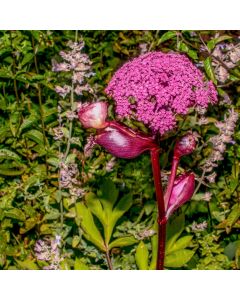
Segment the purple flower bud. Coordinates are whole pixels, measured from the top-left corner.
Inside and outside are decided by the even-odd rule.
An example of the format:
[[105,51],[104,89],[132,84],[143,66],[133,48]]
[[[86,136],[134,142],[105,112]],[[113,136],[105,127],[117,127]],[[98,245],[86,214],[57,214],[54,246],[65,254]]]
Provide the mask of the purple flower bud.
[[174,150],[174,156],[179,159],[182,156],[190,154],[195,150],[196,146],[196,141],[194,136],[192,133],[188,133],[179,140],[176,143]]
[[174,184],[171,195],[168,205],[166,215],[168,219],[172,213],[186,202],[191,199],[192,196],[194,192],[195,184],[195,177],[193,173],[185,173],[175,179]]
[[95,103],[89,104],[84,104],[80,109],[78,113],[78,116],[80,121],[85,128],[94,128],[98,129],[106,127],[108,123],[105,121],[107,116],[107,104],[104,102],[97,102]]
[[115,122],[109,122],[107,127],[103,129],[98,131],[98,135],[95,138],[95,142],[103,147],[109,152],[113,155],[120,158],[129,158],[127,159],[135,158],[143,152],[157,147],[152,137],[146,136],[142,134],[137,133],[126,127]]

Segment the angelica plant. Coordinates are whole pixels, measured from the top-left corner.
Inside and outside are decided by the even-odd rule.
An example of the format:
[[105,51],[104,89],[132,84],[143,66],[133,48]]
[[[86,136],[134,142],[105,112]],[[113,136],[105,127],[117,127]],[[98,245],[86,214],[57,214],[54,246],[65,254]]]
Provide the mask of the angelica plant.
[[181,157],[192,153],[197,145],[194,136],[190,133],[180,138],[176,136],[177,141],[175,145],[170,179],[164,196],[161,180],[161,174],[159,162],[159,154],[161,147],[155,138],[159,135],[163,136],[177,127],[176,114],[186,115],[191,107],[197,107],[201,109],[207,108],[208,104],[217,102],[217,93],[212,82],[204,79],[203,75],[191,62],[188,58],[183,55],[172,53],[151,52],[140,56],[122,66],[115,74],[106,88],[106,93],[116,101],[116,113],[121,118],[132,118],[145,124],[151,130],[151,134],[147,135],[133,130],[118,122],[107,120],[107,106],[106,102],[87,103],[82,106],[78,113],[80,121],[85,128],[96,128],[96,135],[91,137],[90,148],[97,144],[103,147],[113,155],[120,158],[131,159],[146,151],[150,151],[158,211],[158,245],[156,269],[162,270],[164,267],[166,224],[171,214],[179,207],[191,198],[194,192],[194,173],[185,173],[177,177],[177,168]]

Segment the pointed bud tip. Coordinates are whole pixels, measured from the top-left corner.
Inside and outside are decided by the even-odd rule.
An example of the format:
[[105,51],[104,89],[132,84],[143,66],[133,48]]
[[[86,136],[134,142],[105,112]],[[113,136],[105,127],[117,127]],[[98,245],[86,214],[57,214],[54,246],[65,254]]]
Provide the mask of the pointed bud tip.
[[83,104],[80,108],[78,112],[78,116],[80,121],[85,128],[93,128],[98,129],[105,128],[107,125],[106,119],[107,117],[108,107],[106,102],[99,101],[101,102],[89,103]]
[[189,200],[190,200],[194,192],[195,186],[195,175],[192,173],[185,173],[175,179],[173,188],[170,199],[168,205],[166,215],[168,219],[172,213]]

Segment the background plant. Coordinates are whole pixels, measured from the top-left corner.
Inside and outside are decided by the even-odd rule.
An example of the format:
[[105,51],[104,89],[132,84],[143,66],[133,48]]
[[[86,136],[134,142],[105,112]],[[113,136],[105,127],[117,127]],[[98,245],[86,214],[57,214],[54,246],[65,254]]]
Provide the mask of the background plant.
[[[62,98],[55,91],[56,86],[62,86],[71,79],[52,70],[52,59],[60,62],[59,51],[70,51],[67,43],[76,39],[76,31],[0,31],[0,142],[0,263],[2,269],[40,269],[48,267],[52,263],[37,258],[35,245],[46,238],[54,242],[57,238],[60,258],[58,269],[108,269],[105,251],[89,240],[79,220],[80,216],[78,206],[84,207],[91,213],[95,226],[104,240],[104,230],[99,219],[94,213],[85,197],[72,197],[68,189],[59,190],[59,153],[64,153],[71,137],[68,163],[77,164],[76,180],[81,181],[81,189],[89,195],[95,195],[99,202],[102,198],[102,186],[107,179],[110,189],[114,184],[120,195],[116,200],[116,206],[131,190],[132,204],[118,220],[113,230],[111,244],[114,240],[127,237],[135,243],[118,245],[109,249],[112,263],[114,269],[147,269],[151,264],[152,257],[151,244],[154,237],[154,218],[156,213],[150,163],[147,155],[143,155],[131,162],[123,160],[114,161],[111,156],[98,147],[94,150],[92,156],[86,159],[83,148],[86,143],[86,134],[75,120],[70,121],[65,112],[71,111],[71,97]],[[83,102],[91,97],[106,100],[104,89],[116,69],[130,58],[150,50],[177,51],[185,54],[214,81],[218,88],[219,96],[219,104],[211,108],[207,115],[193,112],[185,119],[179,120],[182,133],[191,129],[199,136],[198,149],[190,158],[183,158],[184,169],[192,169],[198,177],[199,186],[191,202],[185,205],[178,213],[185,216],[181,232],[173,243],[186,244],[179,249],[193,251],[187,261],[166,267],[186,269],[239,269],[239,243],[239,150],[240,136],[237,122],[233,123],[232,131],[224,144],[226,148],[220,152],[213,138],[221,133],[215,125],[217,121],[226,122],[231,114],[230,108],[239,113],[239,31],[83,31],[78,32],[77,41],[84,40],[85,46],[82,52],[87,54],[92,62],[92,71],[96,74],[86,80],[95,92],[83,91],[83,95],[74,95],[74,102]],[[163,145],[166,153],[161,158],[164,169],[163,179],[167,180],[169,173],[168,155],[170,157],[173,145],[171,137]],[[61,121],[62,127],[66,128],[59,152],[59,141],[55,139],[54,128],[58,128]],[[144,130],[140,123],[127,121],[126,125]],[[67,136],[71,121],[73,123],[71,136]],[[216,164],[208,173],[209,162]],[[212,156],[216,150],[223,156]],[[140,260],[145,264],[139,265],[139,257],[146,257]],[[113,117],[113,108],[110,104],[110,113]],[[52,242],[45,242],[48,247]],[[177,213],[173,218],[179,218]]]

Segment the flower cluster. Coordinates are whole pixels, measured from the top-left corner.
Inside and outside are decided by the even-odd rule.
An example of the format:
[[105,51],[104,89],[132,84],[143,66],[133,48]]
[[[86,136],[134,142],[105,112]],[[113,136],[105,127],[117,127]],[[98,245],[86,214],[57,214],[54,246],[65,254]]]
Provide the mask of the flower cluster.
[[[78,95],[82,95],[83,91],[93,92],[93,90],[89,84],[85,82],[85,78],[88,78],[95,74],[91,70],[91,65],[92,63],[89,58],[87,54],[81,52],[84,47],[84,43],[83,41],[79,43],[74,42],[70,41],[68,45],[71,50],[67,52],[61,51],[60,54],[64,62],[57,63],[54,59],[52,62],[53,67],[51,68],[55,72],[67,72],[72,71],[72,81],[75,85],[74,92]],[[60,86],[56,86],[55,90],[61,97],[65,98],[67,94],[71,93],[72,87],[66,84],[62,87]]]
[[229,70],[232,69],[237,66],[237,65],[240,60],[240,43],[239,43],[235,45],[233,44],[221,43],[216,46],[212,54],[214,59],[213,60],[214,70],[216,77],[218,81],[224,83],[229,77]]
[[50,263],[49,265],[44,267],[43,269],[48,270],[59,270],[60,268],[60,263],[64,258],[61,256],[59,247],[61,242],[61,237],[56,235],[55,239],[45,238],[42,240],[38,240],[35,245],[34,249],[35,253],[37,259],[43,261]]
[[[207,173],[212,172],[214,168],[218,166],[217,162],[222,160],[224,159],[223,155],[226,149],[226,144],[230,143],[234,143],[234,141],[232,137],[234,133],[234,130],[236,126],[236,123],[238,119],[238,113],[232,109],[228,111],[228,117],[226,114],[224,117],[224,121],[215,123],[216,126],[219,130],[219,134],[216,135],[210,138],[209,141],[213,145],[213,149],[210,155],[202,167],[203,170]],[[206,175],[207,180],[211,183],[215,182],[216,173],[214,171],[213,173],[207,176]]]
[[71,163],[67,164],[62,162],[60,166],[60,184],[61,188],[69,189],[69,192],[70,194],[73,198],[78,197],[82,197],[85,193],[84,189],[82,188],[81,187],[82,183],[77,178],[79,174],[78,168],[77,164],[73,163]]
[[206,228],[207,230],[208,225],[207,221],[203,221],[202,223],[198,223],[194,221],[191,226],[192,231],[195,232],[200,232],[205,230]]
[[191,107],[207,108],[208,104],[217,102],[217,93],[213,83],[205,80],[200,70],[192,64],[190,60],[184,55],[173,53],[150,52],[136,58],[125,64],[116,72],[105,90],[108,95],[113,97],[116,102],[116,111],[119,117],[132,117],[142,122],[151,128],[155,132],[159,132],[163,135],[168,131],[173,129],[176,124],[176,114],[186,115]]

